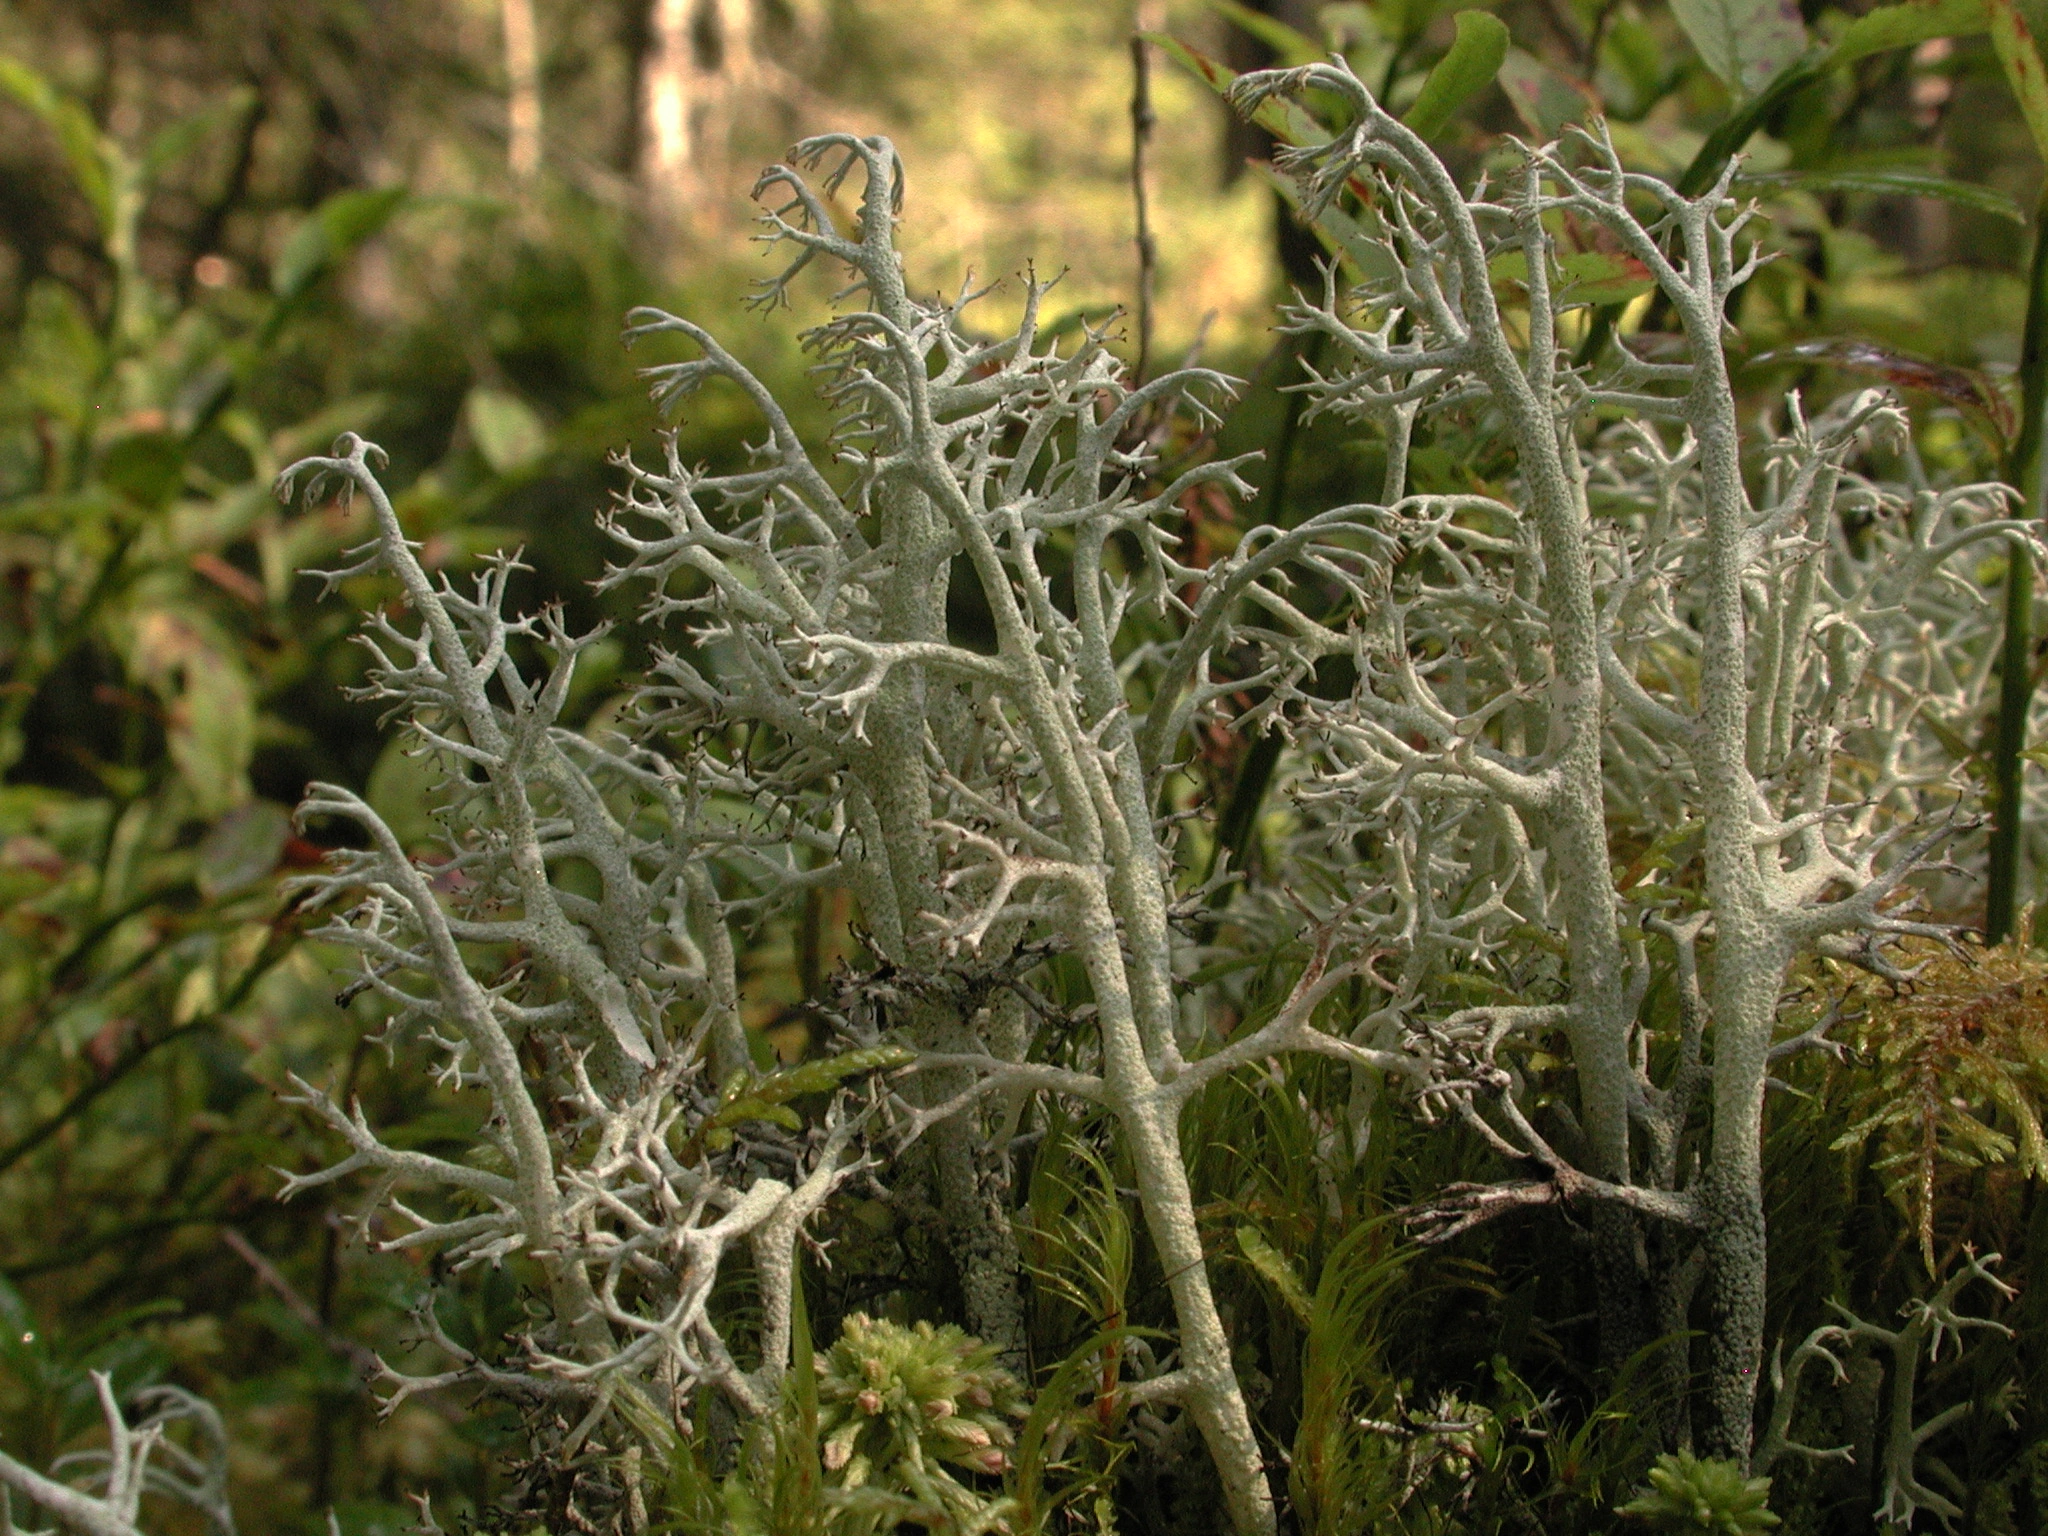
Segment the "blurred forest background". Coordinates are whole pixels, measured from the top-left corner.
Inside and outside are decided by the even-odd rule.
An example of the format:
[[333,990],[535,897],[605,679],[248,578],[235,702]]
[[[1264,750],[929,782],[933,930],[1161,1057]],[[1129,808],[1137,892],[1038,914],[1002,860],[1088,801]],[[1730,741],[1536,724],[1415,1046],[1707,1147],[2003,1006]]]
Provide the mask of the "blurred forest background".
[[[659,424],[616,337],[632,303],[712,318],[786,399],[806,398],[798,330],[830,301],[823,286],[798,294],[797,313],[731,321],[756,273],[745,242],[752,175],[800,134],[841,128],[895,137],[909,166],[908,269],[922,290],[1064,269],[1055,307],[1074,325],[1139,303],[1132,178],[1133,28],[1162,31],[1245,69],[1311,44],[1353,49],[1398,96],[1449,46],[1451,7],[1432,0],[1273,0],[1263,10],[1169,0],[631,0],[5,0],[0,23],[0,1445],[38,1467],[93,1428],[88,1367],[181,1382],[218,1402],[233,1426],[244,1529],[310,1533],[333,1507],[346,1536],[405,1529],[408,1491],[432,1491],[444,1516],[487,1513],[519,1448],[514,1421],[419,1397],[382,1422],[359,1375],[366,1348],[400,1349],[427,1276],[403,1255],[370,1256],[334,1203],[277,1204],[275,1167],[310,1167],[310,1129],[273,1094],[290,1070],[361,1096],[427,1146],[446,1107],[363,1044],[369,1001],[335,997],[331,956],[301,941],[276,879],[320,855],[287,815],[309,778],[361,787],[396,827],[419,821],[420,783],[347,688],[360,672],[351,608],[304,579],[360,531],[343,506],[287,514],[268,493],[277,467],[352,427],[389,448],[403,517],[435,566],[523,546],[528,590],[594,621],[610,453],[653,445]],[[2022,344],[2041,157],[1983,24],[1808,73],[1757,117],[1749,167],[1785,254],[1744,295],[1739,346],[1760,401],[1796,381],[1821,394],[1877,375],[1906,387],[1930,462],[1989,475],[2003,462]],[[1251,382],[1221,444],[1268,450],[1258,515],[1283,522],[1364,494],[1376,474],[1343,435],[1300,426],[1283,386],[1299,375],[1268,329],[1288,283],[1314,281],[1314,248],[1248,163],[1271,149],[1157,48],[1149,53],[1153,354],[1203,354]],[[1600,105],[1633,162],[1678,176],[1736,105],[1660,0],[1498,0],[1515,45],[1500,78],[1448,135],[1467,165],[1502,133],[1538,134]],[[1569,1284],[1487,1239],[1433,1259],[1385,1369],[1406,1381],[1428,1347],[1462,1370],[1566,1382],[1562,1399],[1529,1390],[1523,1413],[1558,1415],[1539,1529],[1601,1529],[1641,1465],[1592,1452],[1589,1383],[1572,1375]],[[1316,1266],[1343,1229],[1454,1169],[1439,1150],[1425,1179],[1398,1135],[1336,1195],[1294,1189],[1310,1132],[1249,1090],[1230,1114],[1262,1122],[1263,1151],[1220,1129],[1198,1178],[1233,1255],[1277,1438],[1300,1422],[1302,1324],[1259,1278]],[[1772,1279],[1794,1321],[1828,1292],[1883,1311],[1920,1287],[1921,1213],[1882,1171],[1891,1121],[1837,1144],[1875,1090],[1854,1064],[1819,1062],[1799,1089],[1819,1110],[1773,1145],[1813,1243]],[[2009,1082],[2039,1095],[2048,1022],[2022,1005],[1964,1110],[2008,1142],[1942,1160],[1920,1198],[1956,1193],[1927,1240],[2048,1252]],[[804,1050],[803,1003],[851,948],[844,911],[758,934],[748,957],[750,1024],[788,1058]],[[2032,1501],[2046,1392],[1972,1411],[1971,1520],[2000,1530]],[[519,1318],[512,1279],[492,1271],[442,1303],[457,1336],[499,1337]],[[736,463],[751,423],[716,396],[679,424],[684,458]],[[2004,1361],[1952,1386],[1959,1402],[2041,1369],[2026,1327]],[[577,675],[587,716],[640,658],[613,641]],[[1799,23],[1825,41],[1867,6],[1805,0]],[[1990,721],[1947,723],[1981,781]],[[1246,1210],[1275,1215],[1265,1255],[1228,1234]],[[1258,864],[1256,796],[1222,832]],[[1243,775],[1245,743],[1216,742],[1218,783]]]

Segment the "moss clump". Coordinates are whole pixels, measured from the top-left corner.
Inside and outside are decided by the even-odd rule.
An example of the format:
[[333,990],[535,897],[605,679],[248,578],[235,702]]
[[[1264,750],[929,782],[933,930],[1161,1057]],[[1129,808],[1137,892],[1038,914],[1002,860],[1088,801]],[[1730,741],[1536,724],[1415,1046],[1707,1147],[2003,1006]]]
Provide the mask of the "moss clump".
[[1772,1482],[1768,1477],[1746,1477],[1738,1464],[1726,1459],[1701,1459],[1685,1452],[1660,1456],[1648,1475],[1649,1486],[1630,1502],[1618,1508],[1617,1513],[1643,1521],[1655,1532],[1711,1532],[1721,1536],[1756,1536],[1779,1524],[1779,1518],[1766,1507]]
[[996,1350],[951,1325],[937,1326],[922,1321],[908,1327],[855,1314],[846,1319],[840,1339],[816,1361],[823,1462],[837,1489],[849,1494],[865,1491],[946,1510],[955,1517],[993,1514],[996,1506],[986,1493],[960,1480],[954,1473],[998,1475],[1008,1470],[1014,1438],[1011,1421],[1026,1414],[1022,1384],[998,1364]]

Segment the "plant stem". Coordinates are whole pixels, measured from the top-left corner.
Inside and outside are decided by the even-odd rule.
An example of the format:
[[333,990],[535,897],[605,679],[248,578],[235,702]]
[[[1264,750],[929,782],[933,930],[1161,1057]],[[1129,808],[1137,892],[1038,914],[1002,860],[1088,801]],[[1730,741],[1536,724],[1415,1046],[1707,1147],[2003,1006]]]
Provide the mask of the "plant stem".
[[[1995,729],[1991,777],[1994,800],[1994,822],[1990,842],[1984,929],[1987,941],[1996,945],[2010,935],[2017,908],[2021,857],[2023,753],[2032,694],[2032,561],[2025,544],[2012,540],[2005,591],[2005,631],[2001,654],[1999,706]],[[2020,491],[2027,514],[2038,516],[2041,509],[2040,460],[2044,410],[2048,410],[2048,189],[2044,191],[2035,219],[2035,245],[2029,269],[2029,300],[2022,338],[2020,427],[2005,466],[2007,480]]]
[[2005,585],[2004,640],[2001,648],[1999,701],[1992,760],[1993,825],[1990,839],[1984,929],[1987,943],[1999,944],[2011,934],[2017,906],[2022,824],[2022,772],[2025,729],[2032,693],[2027,656],[2031,650],[2032,561],[2025,547],[2013,543]]

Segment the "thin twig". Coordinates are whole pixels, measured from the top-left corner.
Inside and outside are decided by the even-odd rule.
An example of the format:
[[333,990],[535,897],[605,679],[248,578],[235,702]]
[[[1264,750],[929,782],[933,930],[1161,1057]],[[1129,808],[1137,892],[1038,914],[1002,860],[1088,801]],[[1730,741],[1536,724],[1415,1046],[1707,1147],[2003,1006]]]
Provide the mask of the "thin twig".
[[1136,304],[1137,347],[1133,384],[1141,387],[1148,375],[1152,342],[1157,260],[1157,248],[1150,221],[1148,177],[1148,154],[1157,119],[1150,93],[1150,44],[1145,40],[1145,5],[1140,1],[1129,43],[1133,72],[1133,93],[1130,105],[1132,128],[1131,180],[1135,214],[1135,240],[1138,262]]
[[248,1264],[260,1284],[273,1292],[300,1323],[317,1336],[333,1351],[348,1358],[365,1380],[377,1374],[381,1364],[373,1350],[340,1334],[325,1321],[317,1310],[263,1252],[232,1226],[224,1224],[219,1228],[223,1242]]

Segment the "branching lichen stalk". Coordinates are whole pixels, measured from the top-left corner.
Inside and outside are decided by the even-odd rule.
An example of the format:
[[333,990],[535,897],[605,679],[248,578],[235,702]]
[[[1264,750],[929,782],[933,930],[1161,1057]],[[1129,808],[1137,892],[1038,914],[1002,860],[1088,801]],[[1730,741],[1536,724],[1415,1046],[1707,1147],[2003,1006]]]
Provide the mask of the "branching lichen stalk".
[[[396,576],[412,618],[370,617],[371,686],[445,768],[439,855],[406,849],[358,796],[316,785],[303,814],[354,820],[369,839],[304,884],[393,1020],[481,1110],[479,1156],[460,1163],[390,1146],[356,1109],[301,1091],[349,1154],[286,1191],[376,1174],[366,1231],[467,1265],[525,1252],[545,1276],[552,1316],[521,1355],[491,1364],[427,1326],[452,1368],[386,1382],[393,1396],[466,1382],[576,1405],[575,1444],[609,1421],[658,1449],[701,1384],[752,1416],[769,1410],[792,1356],[792,1257],[807,1222],[860,1166],[931,1167],[971,1326],[1005,1350],[1023,1336],[1006,1164],[1013,1130],[1043,1095],[1100,1110],[1120,1140],[1178,1327],[1178,1361],[1125,1391],[1200,1428],[1238,1529],[1264,1536],[1277,1517],[1204,1251],[1179,1123],[1188,1101],[1224,1074],[1300,1051],[1350,1068],[1360,1137],[1382,1092],[1468,1126],[1512,1173],[1443,1192],[1414,1214],[1432,1240],[1517,1210],[1587,1208],[1614,1279],[1602,1293],[1610,1343],[1679,1335],[1702,1269],[1716,1310],[1705,1353],[1709,1439],[1746,1458],[1762,1332],[1761,1104],[1773,1057],[1825,1038],[1772,1039],[1789,965],[1811,952],[1883,968],[1887,936],[1941,933],[1904,904],[1941,843],[1958,788],[1915,722],[1926,700],[1969,691],[1983,603],[1948,562],[1983,540],[2019,536],[1998,487],[1883,486],[1856,466],[1901,417],[1874,394],[1743,434],[1720,342],[1727,301],[1760,260],[1727,179],[1697,198],[1625,169],[1597,124],[1466,195],[1432,151],[1336,64],[1246,78],[1240,99],[1323,90],[1350,103],[1351,127],[1289,162],[1313,214],[1354,184],[1372,188],[1363,285],[1290,307],[1287,328],[1319,338],[1307,410],[1349,417],[1386,445],[1383,498],[1244,535],[1206,568],[1183,563],[1171,526],[1194,491],[1245,492],[1232,459],[1162,469],[1153,440],[1176,413],[1209,420],[1232,382],[1199,367],[1133,382],[1094,330],[1064,345],[1038,328],[1048,284],[1026,277],[1017,325],[988,339],[961,320],[980,295],[913,297],[894,244],[903,172],[887,140],[826,135],[762,176],[769,244],[789,257],[766,302],[817,261],[851,273],[845,306],[807,335],[837,423],[830,466],[813,459],[773,392],[704,326],[640,309],[628,337],[688,348],[646,372],[664,408],[713,383],[747,398],[766,434],[736,471],[620,459],[627,487],[602,524],[621,552],[604,586],[639,589],[655,659],[624,712],[586,733],[560,724],[580,649],[556,613],[508,618],[502,557],[465,592],[423,570],[357,438],[293,469],[371,499],[378,536],[340,576]],[[1309,960],[1281,1007],[1222,1033],[1224,984],[1190,979],[1219,923],[1162,807],[1197,726],[1284,729],[1295,753],[1300,892],[1235,904],[1230,921],[1267,946],[1307,940]],[[820,1059],[764,1078],[748,1062],[733,934],[829,886],[853,894],[872,966],[815,1003],[837,1031]],[[1686,329],[1688,357],[1653,361],[1619,336],[1592,370],[1569,361],[1574,300],[1556,256],[1566,218],[1641,268]],[[1451,411],[1492,419],[1514,453],[1506,490],[1410,493],[1410,435]],[[743,1366],[709,1304],[723,1262],[747,1253],[762,1319]],[[1537,1104],[1521,1052],[1555,1034],[1570,1045],[1577,1109]],[[1677,980],[1677,1051],[1654,1051],[1645,1003],[1660,967]],[[947,622],[956,569],[991,620],[993,646],[966,644]],[[1698,867],[1661,883],[1622,873],[1617,839]],[[1085,979],[1085,1007],[1052,1003],[1043,968],[1063,953]],[[1340,657],[1359,680],[1348,699],[1319,697],[1311,674]],[[798,1086],[837,1089],[822,1118],[787,1111]],[[856,227],[836,224],[830,195],[860,176]],[[1478,978],[1516,997],[1474,1005],[1449,983]],[[1842,533],[1848,509],[1875,521],[1860,543]]]
[[[1361,681],[1341,705],[1295,692],[1311,769],[1296,798],[1337,849],[1369,836],[1386,850],[1379,869],[1330,869],[1356,942],[1399,958],[1389,997],[1353,1035],[1415,1056],[1426,1114],[1450,1108],[1504,1157],[1539,1176],[1448,1191],[1418,1213],[1424,1234],[1442,1240],[1506,1212],[1562,1202],[1590,1204],[1605,1272],[1602,1325],[1624,1348],[1680,1332],[1700,1261],[1711,1298],[1704,1373],[1707,1441],[1718,1454],[1747,1458],[1763,1329],[1762,1113],[1781,998],[1795,960],[1816,953],[1884,969],[1887,937],[1946,931],[1910,916],[1917,882],[1956,823],[1963,785],[1917,719],[1938,695],[1964,709],[1990,632],[1982,593],[1946,563],[1979,543],[2021,535],[2000,487],[1927,485],[1888,399],[1852,396],[1810,423],[1796,395],[1762,432],[1744,435],[1723,346],[1729,300],[1765,258],[1727,169],[1697,197],[1625,168],[1599,122],[1547,147],[1516,146],[1513,167],[1471,193],[1338,62],[1240,80],[1238,103],[1319,91],[1344,101],[1351,125],[1325,143],[1283,155],[1312,218],[1356,186],[1364,196],[1337,228],[1364,281],[1291,310],[1291,328],[1325,337],[1333,362],[1310,386],[1311,405],[1404,444],[1413,421],[1456,411],[1491,412],[1515,451],[1508,495],[1419,495],[1350,510],[1381,542],[1354,580],[1369,589],[1346,639]],[[1626,335],[1579,364],[1561,339],[1588,310],[1570,291],[1561,243],[1567,233],[1657,290],[1682,329],[1686,352],[1653,358]],[[1559,1028],[1569,1042],[1579,1102],[1554,1133],[1541,1129],[1515,1052]],[[1677,967],[1681,1044],[1673,1075],[1657,1080],[1644,1002],[1656,970]],[[1517,976],[1543,1003],[1445,1008],[1446,970]],[[1695,860],[1696,876],[1640,881],[1617,839]],[[1854,466],[1877,443],[1903,452],[1916,483],[1894,488],[1862,477]],[[1702,1097],[1712,1109],[1704,1159],[1680,1157]],[[1550,969],[1518,936],[1554,932],[1565,963]],[[1666,1271],[1611,1284],[1642,1253]],[[1853,543],[1842,524],[1852,510],[1875,524]],[[1625,1240],[1646,1219],[1653,1244]]]

